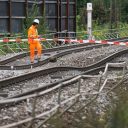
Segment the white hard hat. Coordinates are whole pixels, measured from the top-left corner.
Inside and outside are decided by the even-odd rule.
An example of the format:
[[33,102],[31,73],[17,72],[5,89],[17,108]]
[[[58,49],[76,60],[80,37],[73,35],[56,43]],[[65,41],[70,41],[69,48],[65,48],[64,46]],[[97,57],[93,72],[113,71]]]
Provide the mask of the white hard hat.
[[33,23],[35,23],[39,24],[39,20],[38,19],[34,19]]

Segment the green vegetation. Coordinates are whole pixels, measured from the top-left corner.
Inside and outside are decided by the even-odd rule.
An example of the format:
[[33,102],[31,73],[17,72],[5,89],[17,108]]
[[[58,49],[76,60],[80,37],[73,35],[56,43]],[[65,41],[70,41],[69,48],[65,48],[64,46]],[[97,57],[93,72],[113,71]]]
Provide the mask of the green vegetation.
[[123,88],[118,88],[116,91],[116,92],[118,96],[118,100],[116,101],[116,105],[112,112],[111,111],[110,123],[108,128],[128,128],[128,98],[127,89],[127,85],[126,87],[127,82],[126,81]]
[[[28,12],[27,16],[23,22],[24,22],[23,25],[24,23],[23,30],[23,34],[27,36],[27,32],[28,28],[32,25],[33,20],[37,17],[38,19],[39,8],[37,4],[36,3],[37,0],[35,0],[35,4],[32,5],[32,8],[30,12],[29,10],[29,14]],[[39,34],[41,35],[42,34],[47,34],[45,33],[49,30],[48,29],[46,22],[45,13],[45,9],[43,9],[43,15],[41,16],[39,16],[40,23],[38,29]]]
[[[81,39],[83,38],[83,32],[86,31],[87,25],[86,27],[87,21],[87,14],[86,7],[88,2],[91,2],[93,6],[93,13],[92,18],[93,16],[93,21],[92,26],[93,24],[93,29],[94,33],[93,34],[97,39],[105,39],[104,34],[106,33],[112,33],[116,32],[120,33],[119,36],[120,37],[122,37],[127,36],[128,30],[127,32],[128,24],[128,1],[126,0],[91,0],[77,0],[77,30],[78,34],[80,32],[82,33],[77,36],[82,38]],[[126,28],[125,31],[123,31],[120,29],[118,28]],[[103,32],[99,32],[95,30],[98,30],[103,31]],[[109,38],[113,38],[113,35],[112,37]],[[112,32],[111,30],[112,28]],[[98,35],[98,38],[97,37]],[[104,32],[105,31],[105,33]]]

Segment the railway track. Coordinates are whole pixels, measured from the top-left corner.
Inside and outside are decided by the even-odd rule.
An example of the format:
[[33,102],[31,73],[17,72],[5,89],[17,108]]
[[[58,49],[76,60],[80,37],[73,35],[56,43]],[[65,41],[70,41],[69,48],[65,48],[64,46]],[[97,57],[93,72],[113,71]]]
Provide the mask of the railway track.
[[[43,50],[43,55],[44,53],[43,58],[45,55],[45,59],[44,57],[39,63],[30,64],[29,59],[29,55],[28,51],[27,53],[22,53],[18,55],[12,57],[2,61],[0,61],[0,70],[17,70],[28,69],[36,67],[43,65],[47,63],[52,59],[50,58],[57,58],[73,52],[79,52],[79,51],[84,49],[85,50],[89,50],[93,48],[97,48],[103,46],[102,43],[101,45],[96,44],[93,46],[89,46],[93,44],[92,42],[92,44],[88,43],[84,43],[82,44],[76,44],[68,46],[63,46],[50,49],[47,49]],[[125,38],[111,39],[107,41],[110,41],[127,42],[128,40],[128,39],[126,36]],[[109,45],[104,45],[104,46],[108,46]],[[22,64],[22,60],[24,61]]]
[[[11,97],[8,97],[8,99],[21,97],[35,93],[39,93],[40,91],[44,91],[55,86],[60,83],[67,81],[74,78],[75,77],[79,76],[80,75],[98,75],[99,72],[103,72],[105,68],[105,66],[99,66],[101,67],[91,69],[86,71],[82,73],[80,73],[76,75],[63,79],[57,81],[52,83],[43,85],[38,87],[34,89],[32,89],[23,93],[15,95]],[[124,68],[122,67],[110,67],[109,70],[121,70]],[[72,84],[76,82],[76,81],[72,82],[70,83]],[[70,84],[69,83],[65,86],[69,86]],[[16,101],[15,102],[16,104]]]
[[[53,104],[57,103],[56,102],[57,94],[58,91],[56,89],[59,89],[59,88],[61,85],[61,84],[56,85],[55,87],[53,86],[46,90],[45,89],[41,91],[40,91],[37,93],[25,96],[23,96],[15,98],[8,99],[1,101],[0,102],[1,108],[5,103],[7,108],[7,109],[12,108],[15,110],[19,111],[20,106],[21,106],[25,105],[27,110],[27,113],[32,113],[32,110],[34,99],[38,100],[37,104],[38,105],[35,107],[39,108],[37,107],[39,104],[39,106],[43,103],[44,105],[46,101],[47,102],[53,106],[53,108],[55,108]],[[66,97],[65,93],[68,92],[69,88],[74,88],[74,90],[77,90],[76,84],[73,84],[79,81],[78,79],[74,80],[68,80],[64,82],[66,84],[62,84],[62,86],[61,90],[65,91],[64,92],[65,98],[69,97],[67,95]],[[12,123],[2,127],[0,128],[7,128],[15,126],[19,126],[32,120],[32,117],[27,115],[25,116],[27,116],[25,120],[25,117],[24,120],[20,121],[21,120],[17,121],[19,123]],[[41,118],[41,117],[46,115],[44,114],[42,114],[46,111],[51,109],[51,107],[47,107],[47,109],[45,108],[44,110],[44,106],[42,106],[44,111],[44,112],[40,114],[36,114],[35,119]],[[92,73],[92,71],[94,75],[94,72],[97,73],[94,71],[99,71],[100,68],[100,72],[103,68],[104,67],[100,67],[98,70],[98,68],[94,70],[94,69],[85,73],[85,74]],[[97,86],[97,84],[94,84],[94,85],[93,89],[96,90]],[[96,79],[99,77],[97,76],[95,76],[95,82],[100,79]],[[51,101],[52,96],[50,95],[54,95],[53,99],[55,100]],[[14,108],[10,106],[9,108],[10,103],[11,104],[13,104]],[[55,90],[52,94],[51,90],[53,89],[56,90],[56,92]],[[86,98],[87,102],[89,99],[90,98]],[[44,102],[40,102],[43,100],[45,99],[45,101]],[[66,90],[64,89],[63,88],[66,87],[67,86]],[[82,88],[85,87],[86,89],[86,86],[82,86]],[[46,94],[50,93],[49,96]],[[88,82],[90,81],[86,80],[88,84]],[[37,99],[36,97],[39,97],[39,99]],[[94,80],[94,79],[91,79],[91,81]],[[103,84],[101,88],[104,86]],[[21,113],[21,112],[19,113],[23,116]],[[83,92],[84,94],[85,94],[85,92]],[[120,69],[122,68],[121,66]],[[23,101],[25,102],[20,102]],[[83,81],[82,83],[84,83]],[[71,87],[70,85],[71,83]],[[70,95],[69,93],[68,95]],[[85,95],[86,96],[88,94]],[[17,105],[17,109],[16,107]],[[4,108],[5,110],[5,107]]]
[[[45,80],[45,76],[46,76],[52,73],[53,75],[54,76],[53,72],[54,73],[58,72],[71,71],[77,71],[77,75],[76,73],[74,76],[64,79],[60,78],[63,80],[59,81],[58,81],[54,83],[49,84],[44,86],[44,85],[41,87],[36,87],[39,85],[33,85],[37,88],[35,90],[35,88],[24,93],[19,94],[15,96],[11,96],[13,97],[17,97],[26,95],[32,93],[36,92],[42,89],[43,90],[49,88],[50,86],[52,87],[56,85],[57,83],[62,82],[66,80],[70,79],[78,75],[82,74],[83,71],[86,74],[90,72],[95,72],[95,70],[99,72],[101,69],[102,71],[104,67],[98,68],[97,67],[103,66],[103,65],[112,60],[116,57],[117,57],[128,52],[128,49],[124,49],[126,50],[123,50],[119,52],[113,54],[101,60],[100,61],[86,67],[81,67],[83,68],[77,67],[58,67],[50,68],[42,70],[29,73],[15,77],[14,77],[0,81],[0,87],[1,89],[5,87],[7,88],[7,86],[14,86],[15,84],[26,80],[33,79],[33,81],[39,81],[33,78],[35,78],[40,76],[40,80],[42,75],[42,79],[44,78]],[[26,86],[33,86],[29,84],[29,85]],[[19,85],[18,85],[19,87],[21,86]],[[30,83],[29,81],[28,83]]]
[[[104,46],[102,45],[91,45],[91,47],[88,43],[89,46],[86,45],[88,44],[81,45],[81,44],[79,45],[74,45],[71,47],[72,46],[66,47],[57,48],[53,49],[49,49],[44,51],[44,56],[46,55],[47,57],[39,62],[38,63],[30,64],[18,65],[21,63],[22,63],[19,59],[20,58],[24,58],[22,57],[26,56],[26,53],[19,55],[18,55],[14,57],[1,62],[0,65],[1,63],[0,68],[0,70],[18,70],[29,69],[43,65],[50,62],[51,58],[58,58],[68,54],[71,54],[73,52],[80,52],[82,50],[89,50],[95,48],[103,47]],[[15,61],[16,61],[17,58],[18,60],[18,62],[19,62],[17,66],[14,64],[9,64],[10,62]],[[27,57],[27,60],[29,60],[29,57]],[[105,45],[104,45],[105,48],[107,46]]]
[[[74,70],[85,71],[89,70],[93,68],[95,68],[102,65],[118,56],[122,56],[120,55],[125,54],[128,52],[128,49],[127,48],[123,50],[113,54],[107,57],[96,63],[89,66],[80,68],[78,67],[67,67],[69,66],[63,67],[56,67],[43,70],[35,71],[36,72],[27,73],[23,75],[15,77],[9,78],[10,79],[1,80],[0,83],[0,87],[6,86],[10,84],[12,84],[23,81],[27,79],[29,79],[42,75],[44,75],[59,71],[63,71]],[[83,48],[84,47],[77,49],[72,50],[75,52],[76,51],[80,51],[84,49],[89,48],[89,49],[92,48],[101,47],[104,45],[99,45],[95,46],[91,46]],[[66,53],[69,52],[68,53],[72,51],[70,50],[68,51],[66,51]],[[39,67],[40,63],[38,64],[38,63],[34,65],[38,65]],[[63,53],[61,54],[61,53],[60,54],[56,56],[58,56],[63,54],[65,53]],[[45,62],[43,61],[42,61],[41,64]]]
[[[21,82],[27,80],[32,79],[39,76],[44,76],[48,74],[50,74],[56,72],[70,71],[72,70],[79,71],[79,74],[75,75],[71,77],[66,78],[59,81],[57,81],[53,83],[48,84],[44,86],[36,88],[36,89],[31,90],[24,93],[20,94],[10,97],[8,97],[10,101],[13,99],[15,101],[10,103],[16,103],[12,105],[17,105],[17,102],[19,105],[20,101],[26,100],[21,98],[30,95],[34,95],[36,96],[37,93],[40,93],[40,91],[48,91],[46,90],[54,87],[58,84],[62,82],[64,82],[73,78],[77,76],[77,75],[88,74],[96,74],[100,72],[98,71],[102,71],[104,70],[104,66],[103,65],[117,57],[121,56],[122,54],[126,54],[128,51],[127,47],[126,49],[119,51],[101,60],[100,61],[86,67],[81,67],[83,68],[77,67],[57,67],[45,69],[37,71],[36,71],[15,77],[10,78],[6,79],[0,81],[0,87],[1,89],[8,86],[12,86],[13,84]],[[4,64],[2,65],[9,63],[13,61],[17,58],[22,58],[22,55],[18,55],[18,56],[8,59],[10,60],[3,61],[1,65]],[[79,51],[81,51],[83,48],[84,47],[80,48],[80,47],[73,50]],[[65,53],[64,53],[60,55],[55,56],[55,57],[59,57],[64,55]],[[22,99],[18,101],[16,101],[16,98],[20,98]],[[6,102],[2,103],[1,101],[1,105],[5,104],[7,104]],[[70,51],[66,50],[66,54],[68,54],[67,51],[69,52]],[[118,68],[110,68],[115,70]],[[70,85],[69,83],[66,85],[64,86],[68,86]],[[9,125],[4,128],[6,128],[10,127]],[[6,69],[8,69],[4,67],[2,70]],[[121,67],[117,70],[122,69],[122,67]],[[43,61],[42,59],[41,66]],[[22,69],[25,69],[24,66]],[[72,81],[71,84],[74,84]],[[50,61],[48,59],[48,61],[46,63]],[[56,54],[60,54],[60,51],[59,53]],[[15,70],[18,69],[17,67]],[[33,66],[36,67],[36,65]],[[90,45],[89,47],[91,47]],[[75,51],[71,51],[73,52]],[[38,64],[37,66],[39,66]],[[18,68],[20,69],[22,68]],[[35,92],[36,94],[34,94]],[[29,119],[28,121],[30,121]],[[9,69],[10,71],[10,68]]]
[[[124,50],[123,50],[119,52],[113,54],[101,60],[100,61],[88,66],[84,67],[80,68],[82,67],[67,66],[63,67],[65,66],[61,67],[60,65],[60,67],[56,67],[45,69],[40,70],[31,72],[30,73],[26,73],[22,75],[15,77],[5,79],[0,81],[0,88],[7,87],[8,85],[12,86],[14,84],[30,79],[32,79],[39,76],[43,76],[43,77],[49,74],[58,72],[71,71],[76,71],[80,73],[75,74],[77,75],[81,73],[80,72],[83,72],[87,71],[100,66],[104,64],[109,61],[110,61],[117,56],[119,56],[123,54],[127,53],[127,49],[126,49]],[[91,45],[93,46],[89,46],[85,47],[85,49],[89,49],[102,47],[102,45]],[[76,49],[73,49],[74,53],[76,51],[82,51],[84,48],[79,45],[78,47],[80,48]],[[71,49],[67,52],[72,52],[72,49]],[[62,47],[62,49],[65,49],[65,47]],[[75,47],[76,47],[76,45],[72,46]],[[52,49],[53,51],[56,49]],[[30,91],[31,92],[35,92],[34,91]],[[58,55],[60,53],[59,51]],[[28,92],[26,93],[29,93],[29,91]],[[72,48],[71,46],[70,48]],[[83,47],[83,44],[82,45]]]

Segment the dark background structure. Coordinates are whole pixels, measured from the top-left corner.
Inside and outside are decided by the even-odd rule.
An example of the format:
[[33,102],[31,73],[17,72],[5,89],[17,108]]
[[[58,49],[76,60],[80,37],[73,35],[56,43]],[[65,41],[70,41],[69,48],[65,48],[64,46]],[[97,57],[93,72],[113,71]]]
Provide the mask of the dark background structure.
[[[39,17],[43,16],[45,10],[45,16],[48,27],[51,32],[57,32],[66,31],[75,32],[76,30],[76,0],[36,0],[38,2],[36,2],[39,8],[39,12],[37,18],[41,18]],[[4,0],[0,0],[0,33],[22,33],[23,25],[23,20],[28,16],[28,12],[31,11],[32,6],[35,2],[35,0]]]

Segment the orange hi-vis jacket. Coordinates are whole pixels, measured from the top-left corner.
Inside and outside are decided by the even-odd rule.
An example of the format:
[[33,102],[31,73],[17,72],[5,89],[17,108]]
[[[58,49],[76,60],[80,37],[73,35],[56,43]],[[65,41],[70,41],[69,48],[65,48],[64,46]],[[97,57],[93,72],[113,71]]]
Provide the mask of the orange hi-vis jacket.
[[38,39],[39,38],[37,29],[36,29],[34,25],[32,25],[28,30],[28,42],[30,45],[30,58],[31,62],[34,62],[35,53],[35,49],[37,49],[37,55],[39,59],[41,57],[42,47],[39,41],[38,40],[34,40],[34,39]]
[[38,42],[33,39],[36,39],[40,36],[38,36],[38,32],[36,28],[34,28],[36,27],[32,25],[28,30],[28,41],[29,45],[30,43],[34,43]]

